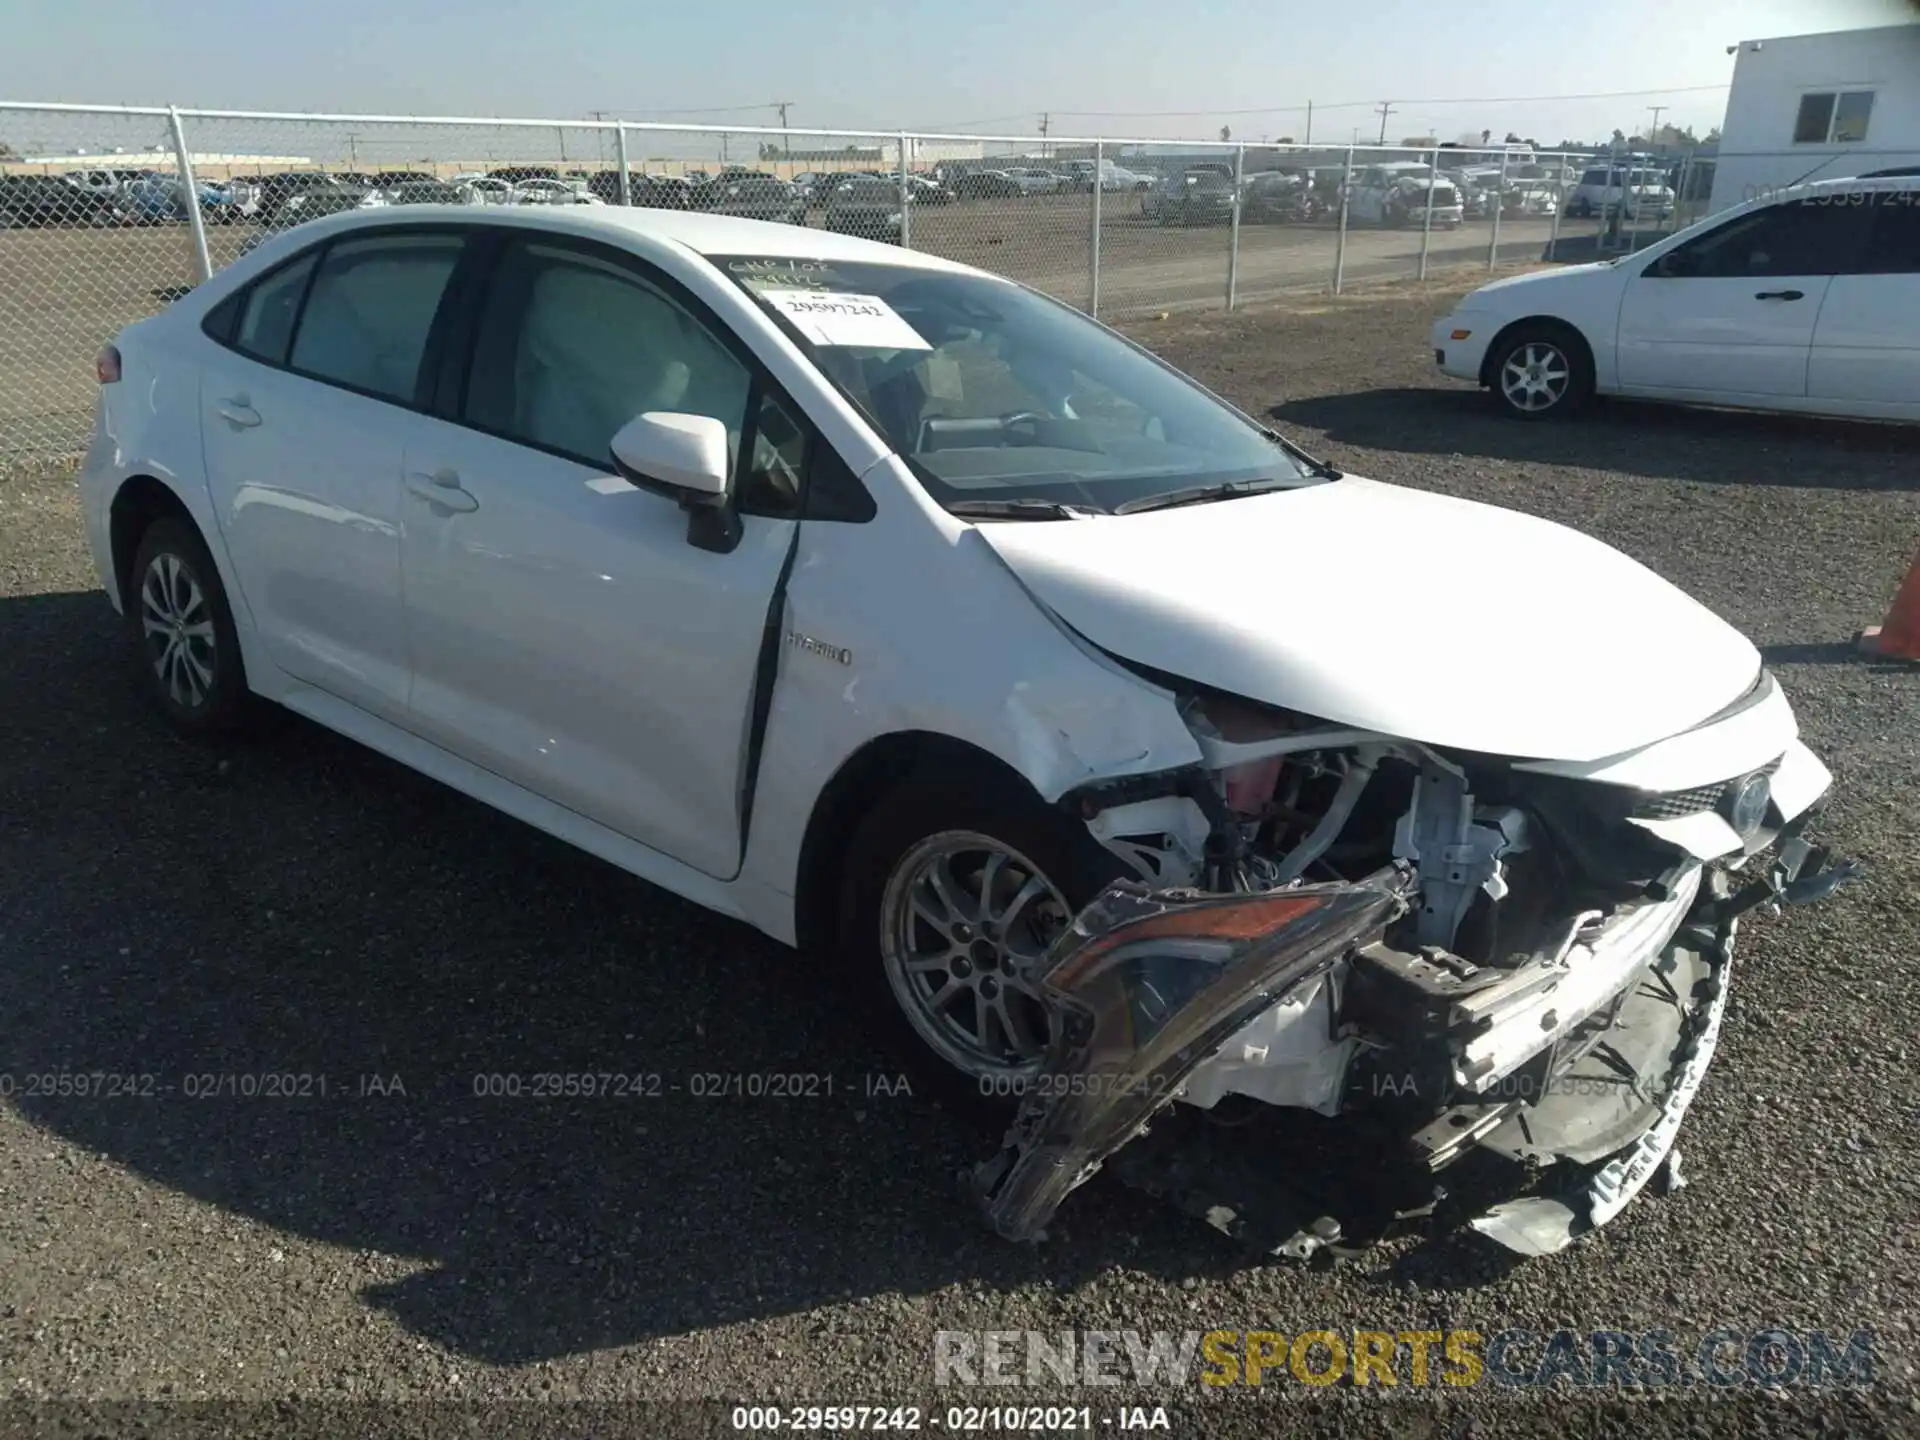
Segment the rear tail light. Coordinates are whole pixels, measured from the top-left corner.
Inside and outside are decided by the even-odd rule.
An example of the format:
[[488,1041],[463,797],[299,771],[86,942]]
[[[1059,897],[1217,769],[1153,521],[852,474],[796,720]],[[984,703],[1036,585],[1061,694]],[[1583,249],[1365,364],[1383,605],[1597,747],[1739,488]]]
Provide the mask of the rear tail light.
[[121,355],[116,346],[108,345],[100,350],[96,357],[96,376],[98,383],[103,385],[119,382],[122,372]]

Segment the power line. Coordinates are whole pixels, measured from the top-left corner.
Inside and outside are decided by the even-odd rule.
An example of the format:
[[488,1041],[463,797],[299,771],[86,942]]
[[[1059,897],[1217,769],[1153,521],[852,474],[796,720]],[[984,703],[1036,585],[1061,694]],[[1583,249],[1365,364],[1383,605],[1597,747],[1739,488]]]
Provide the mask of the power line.
[[[1403,106],[1496,105],[1634,98],[1650,95],[1669,95],[1727,91],[1731,86],[1724,84],[1654,88],[1630,91],[1502,97],[1462,97],[1413,99],[1400,102]],[[1054,115],[1076,118],[1167,118],[1254,115],[1304,114],[1307,106],[1267,107],[1165,111],[1098,111],[1092,112],[1054,111]],[[1375,109],[1380,102],[1369,100],[1326,103],[1314,102],[1314,111],[1361,108]]]
[[598,111],[593,114],[614,117],[652,115],[679,116],[745,113],[752,111],[763,111],[769,108],[768,101],[755,104],[726,107],[633,109]]

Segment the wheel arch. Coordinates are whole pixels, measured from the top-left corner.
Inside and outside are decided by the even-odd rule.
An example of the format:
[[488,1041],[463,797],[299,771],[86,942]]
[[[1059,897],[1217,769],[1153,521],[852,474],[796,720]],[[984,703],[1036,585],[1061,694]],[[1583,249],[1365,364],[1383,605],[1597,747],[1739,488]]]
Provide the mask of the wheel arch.
[[812,954],[831,946],[835,935],[840,891],[838,862],[861,819],[886,792],[909,775],[937,766],[947,776],[964,776],[981,785],[1008,785],[1044,804],[1034,786],[1012,765],[973,743],[935,732],[914,730],[889,733],[867,741],[842,763],[815,800],[802,840],[796,876],[794,911],[796,946]]
[[115,592],[123,607],[131,605],[129,590],[133,561],[143,536],[155,521],[164,517],[178,517],[194,527],[204,542],[208,538],[184,499],[167,483],[149,474],[137,473],[128,477],[117,490],[109,507],[109,542]]
[[1591,373],[1597,375],[1597,355],[1591,342],[1578,325],[1559,316],[1544,314],[1536,314],[1517,319],[1503,326],[1488,344],[1480,364],[1479,385],[1491,388],[1494,382],[1494,369],[1503,345],[1512,334],[1524,328],[1533,327],[1551,328],[1571,338],[1583,350]]

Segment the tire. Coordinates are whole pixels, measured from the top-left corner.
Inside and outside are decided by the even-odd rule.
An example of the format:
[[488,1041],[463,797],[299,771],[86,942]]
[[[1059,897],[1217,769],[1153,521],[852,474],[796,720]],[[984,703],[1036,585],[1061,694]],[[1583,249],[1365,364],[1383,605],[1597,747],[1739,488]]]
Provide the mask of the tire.
[[175,731],[193,738],[236,731],[250,718],[249,694],[233,617],[216,567],[198,531],[184,518],[165,516],[154,521],[142,535],[128,580],[126,623],[142,686]]
[[1593,359],[1584,340],[1566,326],[1542,322],[1522,325],[1497,338],[1487,372],[1490,390],[1507,415],[1530,421],[1560,420],[1574,415],[1588,403],[1594,391]]
[[[913,772],[882,797],[857,826],[849,844],[838,908],[838,948],[853,992],[881,1042],[929,1093],[955,1111],[977,1117],[1002,1114],[1016,1103],[1021,1081],[1034,1070],[1048,1038],[1045,1012],[1031,987],[1047,945],[1088,902],[1127,868],[1075,820],[1000,776],[969,777],[944,770]],[[929,954],[946,946],[947,958],[917,971],[906,962],[911,953]],[[940,868],[960,913],[940,900],[932,876]],[[1010,924],[982,923],[980,897],[989,888],[995,904],[985,913]],[[1001,859],[987,878],[988,854],[997,849]]]

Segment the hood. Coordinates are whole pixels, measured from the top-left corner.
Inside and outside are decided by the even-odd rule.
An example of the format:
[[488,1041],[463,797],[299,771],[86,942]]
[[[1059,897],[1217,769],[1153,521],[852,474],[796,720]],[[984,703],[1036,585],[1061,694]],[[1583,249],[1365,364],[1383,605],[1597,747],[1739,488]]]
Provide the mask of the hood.
[[1519,512],[1353,477],[1294,490],[1130,516],[1070,521],[987,523],[977,530],[1037,599],[1092,643],[1119,657],[1205,685],[1327,720],[1439,745],[1518,758],[1587,761],[1631,751],[1700,723],[1744,693],[1760,673],[1759,653],[1739,632],[1666,580],[1590,536]]
[[1479,297],[1517,288],[1583,283],[1579,277],[1611,272],[1615,267],[1610,260],[1573,265],[1568,265],[1509,277],[1486,284],[1472,291],[1459,305],[1459,309],[1469,309]]

